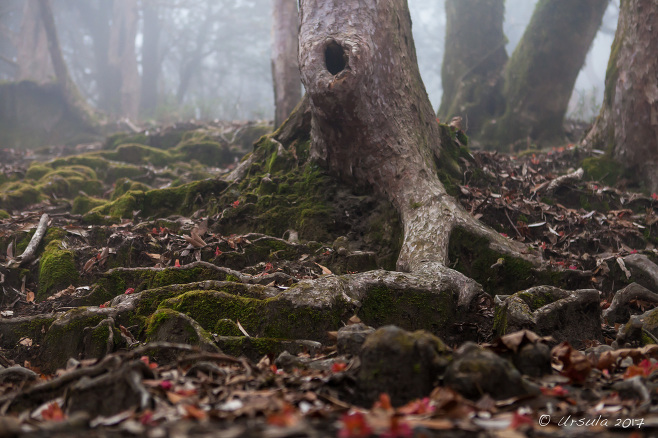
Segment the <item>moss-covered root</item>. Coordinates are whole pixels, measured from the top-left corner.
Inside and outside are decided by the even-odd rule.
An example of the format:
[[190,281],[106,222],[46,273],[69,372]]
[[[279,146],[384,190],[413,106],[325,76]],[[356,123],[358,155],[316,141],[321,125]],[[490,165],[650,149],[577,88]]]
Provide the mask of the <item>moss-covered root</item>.
[[[240,296],[217,290],[194,290],[160,302],[159,308],[168,308],[192,317],[205,329],[214,332],[222,331],[226,320],[239,321],[251,336],[291,339],[308,339],[323,342],[329,341],[327,331],[335,330],[354,313],[370,325],[396,324],[407,329],[426,329],[453,342],[465,339],[478,339],[477,333],[456,332],[456,324],[464,321],[475,322],[485,327],[491,325],[491,318],[478,312],[476,306],[460,308],[458,301],[459,285],[432,275],[410,274],[378,270],[359,274],[340,276],[329,275],[315,280],[303,281],[274,297],[260,298]],[[152,292],[148,291],[137,305],[140,309]]]
[[218,352],[219,351],[210,334],[205,330],[193,319],[181,313],[168,309],[159,309],[149,318],[146,330],[146,342],[167,342],[194,345],[192,346],[199,346],[202,350]]
[[112,350],[121,339],[120,334],[116,333],[113,322],[114,317],[118,312],[114,309],[88,308],[82,307],[67,312],[57,318],[52,324],[48,330],[43,341],[43,353],[40,357],[42,361],[39,365],[44,372],[52,372],[65,366],[69,358],[79,359],[84,358],[96,358],[101,357],[107,352]]

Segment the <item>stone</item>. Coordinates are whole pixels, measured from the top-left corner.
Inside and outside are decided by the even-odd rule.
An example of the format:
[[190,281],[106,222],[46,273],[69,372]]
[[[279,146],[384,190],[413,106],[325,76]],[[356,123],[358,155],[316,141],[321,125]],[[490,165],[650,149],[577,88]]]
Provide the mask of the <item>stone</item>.
[[539,388],[523,378],[519,372],[509,361],[502,358],[491,351],[485,349],[471,342],[467,342],[455,352],[455,358],[447,368],[444,378],[444,384],[468,398],[474,400],[479,399],[487,394],[496,399],[505,399],[518,396],[533,395],[540,393]]
[[338,330],[337,339],[337,346],[338,354],[343,355],[357,355],[359,352],[368,335],[376,331],[374,328],[361,323],[344,326]]
[[394,406],[400,406],[414,399],[427,396],[437,384],[449,363],[451,356],[450,351],[439,338],[423,330],[409,332],[395,326],[390,325],[382,327],[368,336],[359,354],[361,365],[356,375],[357,385],[357,398],[355,402],[364,406],[370,406],[383,392],[389,395]]

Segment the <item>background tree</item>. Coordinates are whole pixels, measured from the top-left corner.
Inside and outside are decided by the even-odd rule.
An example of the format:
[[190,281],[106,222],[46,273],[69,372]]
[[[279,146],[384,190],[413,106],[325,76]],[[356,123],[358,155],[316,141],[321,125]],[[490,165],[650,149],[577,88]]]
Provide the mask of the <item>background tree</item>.
[[162,30],[162,24],[160,16],[160,8],[155,0],[143,0],[142,5],[143,29],[143,40],[141,52],[142,70],[141,86],[140,111],[143,116],[153,117],[158,103],[158,88],[160,73],[162,66],[161,60],[160,37]]
[[40,83],[48,82],[52,80],[54,75],[48,44],[48,40],[41,16],[39,3],[35,1],[26,1],[24,4],[22,21],[20,31],[15,37],[15,43],[17,55],[17,62],[18,70],[16,80],[33,80]]
[[[501,40],[500,30],[502,23],[492,28],[491,19],[502,20],[501,5],[487,2],[490,15],[480,14],[480,7],[465,8],[453,17],[456,22],[447,27],[446,48],[443,71],[468,71],[472,79],[462,73],[467,83],[462,85],[460,80],[450,80],[444,84],[445,100],[439,112],[443,118],[460,115],[469,121],[470,134],[486,146],[504,150],[515,144],[527,145],[529,141],[547,144],[564,141],[563,122],[576,79],[584,63],[588,51],[600,25],[609,0],[586,0],[575,2],[567,0],[540,0],[518,45],[504,68],[503,102],[497,98],[496,72],[501,68],[503,58],[501,54],[491,57]],[[465,38],[456,28],[486,30],[484,35],[477,31],[478,38],[469,40],[472,44],[481,43],[488,44],[482,49],[464,48],[466,55],[465,67],[451,67],[460,62],[457,53],[448,53],[449,48],[462,45]],[[482,111],[494,112],[488,123],[481,115]],[[452,2],[446,2],[447,13],[451,15]],[[484,84],[494,84],[483,91]],[[487,33],[492,40],[486,40]],[[492,62],[491,66],[482,65]]]
[[275,0],[273,7],[272,32],[273,37],[272,46],[272,71],[275,105],[275,126],[279,126],[288,116],[299,102],[301,98],[301,83],[299,75],[299,66],[297,57],[299,18],[297,8],[297,0]]
[[606,83],[603,106],[596,122],[584,141],[587,148],[598,148],[606,151],[605,159],[616,159],[626,170],[628,175],[632,175],[651,191],[658,191],[658,109],[658,39],[656,33],[658,22],[658,3],[652,0],[626,0],[621,3],[619,20],[606,75]]
[[135,41],[137,34],[138,17],[137,0],[123,0],[113,2],[112,23],[110,35],[108,57],[108,64],[110,71],[112,88],[116,94],[112,106],[111,113],[118,115],[124,115],[133,119],[137,119],[139,106],[139,87],[140,83],[136,55]]
[[481,127],[486,121],[504,109],[504,102],[502,94],[503,80],[502,71],[508,59],[505,47],[507,41],[503,29],[505,0],[447,0],[445,6],[447,16],[444,61],[442,65],[441,76],[444,91],[437,116],[442,120],[448,120],[453,116],[463,115],[469,127]]

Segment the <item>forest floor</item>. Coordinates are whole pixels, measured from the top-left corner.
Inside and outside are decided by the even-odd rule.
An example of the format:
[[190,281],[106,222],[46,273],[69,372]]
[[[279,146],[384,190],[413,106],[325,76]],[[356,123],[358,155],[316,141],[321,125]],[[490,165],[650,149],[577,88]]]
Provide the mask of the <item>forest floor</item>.
[[[568,343],[542,332],[505,330],[493,320],[501,304],[491,300],[478,303],[478,319],[444,344],[432,337],[431,359],[391,355],[388,359],[403,385],[415,386],[418,377],[404,370],[442,369],[430,376],[423,396],[407,400],[387,394],[384,378],[381,395],[365,404],[357,393],[369,362],[359,347],[382,321],[410,330],[423,328],[414,315],[379,318],[336,301],[318,309],[301,298],[281,298],[312,283],[382,269],[393,270],[400,230],[394,214],[372,196],[332,184],[322,170],[306,165],[302,141],[284,156],[266,142],[259,143],[263,160],[240,182],[223,181],[254,140],[253,125],[181,126],[148,134],[115,135],[102,144],[32,151],[0,150],[0,422],[0,436],[259,436],[419,437],[430,436],[627,436],[651,436],[658,429],[658,348],[654,324],[625,324],[632,315],[648,315],[658,304],[652,267],[635,271],[630,262],[643,255],[648,264],[658,259],[658,195],[633,192],[615,172],[593,167],[591,155],[574,146],[514,155],[474,151],[472,161],[463,163],[464,177],[450,188],[468,212],[506,236],[540,252],[559,278],[554,285],[596,290],[596,336]],[[504,260],[479,273],[486,291]],[[617,292],[638,282],[644,289],[614,303]],[[571,333],[591,315],[563,323]],[[530,273],[519,284],[542,286]],[[550,300],[530,310],[550,312]],[[420,334],[399,331],[417,343]],[[522,293],[508,286],[507,294]]]

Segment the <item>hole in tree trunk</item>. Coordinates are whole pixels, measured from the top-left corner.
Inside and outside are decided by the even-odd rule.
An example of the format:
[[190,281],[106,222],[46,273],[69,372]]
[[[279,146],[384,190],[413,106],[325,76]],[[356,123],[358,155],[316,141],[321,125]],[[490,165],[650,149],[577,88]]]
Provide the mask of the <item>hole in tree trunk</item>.
[[345,69],[347,61],[347,56],[343,48],[336,41],[331,41],[327,46],[325,50],[325,59],[327,70],[333,75],[337,74]]

